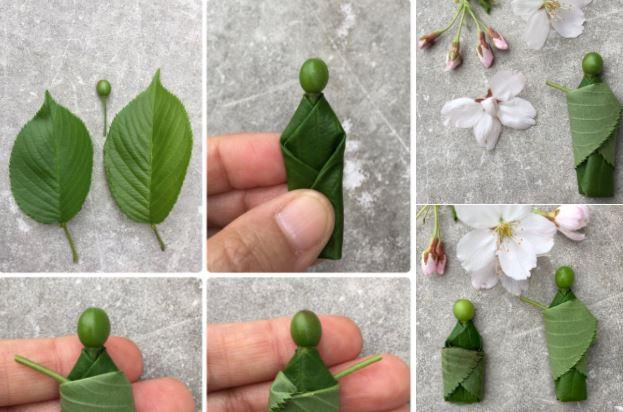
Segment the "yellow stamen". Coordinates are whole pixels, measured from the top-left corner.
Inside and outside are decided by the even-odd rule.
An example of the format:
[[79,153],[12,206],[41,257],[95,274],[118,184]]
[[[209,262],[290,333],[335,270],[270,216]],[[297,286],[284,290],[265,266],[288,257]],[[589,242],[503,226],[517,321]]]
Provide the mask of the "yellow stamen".
[[557,10],[561,8],[561,3],[557,0],[547,0],[543,3],[543,7],[549,15],[554,15]]
[[513,233],[512,226],[510,222],[501,222],[494,230],[498,235],[500,239],[501,240],[505,238],[506,237],[512,237]]

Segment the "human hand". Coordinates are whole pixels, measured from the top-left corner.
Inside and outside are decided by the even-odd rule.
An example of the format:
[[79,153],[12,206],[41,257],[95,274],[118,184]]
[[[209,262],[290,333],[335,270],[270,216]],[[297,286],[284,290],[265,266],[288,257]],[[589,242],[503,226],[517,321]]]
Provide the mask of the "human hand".
[[[83,346],[75,335],[55,338],[23,340],[8,340],[0,341],[0,410],[4,412],[52,412],[60,411],[58,385],[56,381],[15,362],[15,355],[22,355],[67,376],[79,356]],[[118,367],[133,384],[133,394],[137,412],[191,412],[195,411],[193,396],[183,383],[171,378],[162,378],[136,382],[142,372],[143,365],[140,351],[136,345],[128,339],[117,337],[110,337],[106,343],[106,349]]]
[[321,194],[312,190],[287,191],[286,174],[277,134],[241,134],[208,138],[208,234],[216,233],[208,239],[208,270],[215,272],[275,272],[302,271],[314,263],[333,232],[334,212],[329,200]]
[[[270,386],[278,371],[282,370],[293,355],[296,347],[290,335],[290,318],[280,318],[272,320],[232,324],[208,325],[208,411],[221,412],[242,410],[263,412],[267,410]],[[340,380],[341,388],[341,412],[407,412],[410,395],[410,375],[408,366],[400,359],[385,353],[382,360]],[[320,316],[323,333],[318,349],[325,363],[334,372],[343,370],[355,363],[363,344],[361,334],[357,326],[347,318],[335,316]]]

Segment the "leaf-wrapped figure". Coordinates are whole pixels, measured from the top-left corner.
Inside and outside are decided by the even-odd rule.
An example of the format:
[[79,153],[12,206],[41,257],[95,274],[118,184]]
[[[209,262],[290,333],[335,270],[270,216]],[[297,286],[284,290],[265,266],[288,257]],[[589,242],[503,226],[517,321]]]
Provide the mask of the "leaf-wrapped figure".
[[320,59],[315,58],[305,61],[300,72],[300,84],[306,92],[288,125],[281,135],[280,143],[287,175],[288,190],[305,189],[314,189],[325,195],[331,203],[335,213],[335,226],[331,237],[319,257],[336,260],[341,258],[342,254],[344,212],[343,211],[343,195],[342,188],[346,135],[339,120],[324,96],[322,91],[328,82],[329,74],[326,64]]
[[616,142],[623,108],[611,89],[602,80],[603,61],[600,55],[596,53],[588,53],[584,58],[582,66],[585,75],[577,89],[569,89],[548,80],[547,84],[566,93],[572,138],[573,150],[579,193],[588,197],[609,197],[614,196],[614,175]]
[[101,308],[89,308],[82,313],[78,322],[78,335],[84,346],[80,356],[69,375],[65,377],[30,360],[18,355],[14,358],[17,362],[29,367],[59,382],[60,403],[62,412],[135,412],[132,386],[128,379],[117,367],[114,362],[108,354],[104,345],[110,333],[110,322],[108,316]]
[[454,304],[454,314],[458,321],[456,325],[447,339],[441,353],[442,365],[444,401],[462,404],[481,402],[483,395],[485,360],[481,336],[474,325],[472,320],[475,312],[473,304],[469,300],[461,299]]
[[372,356],[334,375],[329,370],[324,363],[316,347],[320,342],[322,331],[320,320],[312,311],[304,310],[297,313],[293,318],[291,324],[291,335],[297,346],[296,352],[283,371],[279,371],[270,389],[268,412],[306,412],[310,411],[339,412],[340,408],[340,385],[338,380],[371,364],[383,360],[379,355]]
[[586,400],[588,396],[587,391],[587,352],[595,341],[597,333],[597,319],[589,310],[575,295],[570,288],[574,280],[574,272],[570,267],[562,266],[556,271],[556,283],[559,289],[549,307],[540,304],[522,296],[522,300],[542,310],[545,328],[545,334],[549,356],[550,367],[555,384],[556,395],[557,399],[563,402],[570,402]]

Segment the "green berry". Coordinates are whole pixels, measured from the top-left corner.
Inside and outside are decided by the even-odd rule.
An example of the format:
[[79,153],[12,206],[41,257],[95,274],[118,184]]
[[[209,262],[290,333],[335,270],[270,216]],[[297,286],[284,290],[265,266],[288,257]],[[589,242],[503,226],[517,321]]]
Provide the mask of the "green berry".
[[302,66],[300,71],[299,78],[302,88],[308,93],[313,94],[317,94],[321,93],[328,83],[329,78],[329,74],[327,66],[324,61],[318,58],[310,58]]
[[110,95],[111,91],[111,85],[109,81],[105,80],[101,80],[97,82],[96,90],[97,92],[100,97],[107,97]]
[[583,60],[582,65],[583,70],[585,74],[594,75],[600,75],[603,71],[603,59],[599,54],[595,52],[590,53],[586,54]]
[[98,348],[103,346],[110,334],[110,321],[105,311],[99,308],[92,307],[85,310],[81,315],[78,321],[78,335],[83,345],[88,348]]
[[308,310],[302,310],[295,314],[291,322],[291,334],[292,338],[297,345],[301,347],[312,347],[317,346],[320,341],[322,333],[322,330],[320,321],[316,314]]
[[571,267],[567,266],[562,266],[557,269],[555,277],[557,286],[562,289],[570,288],[574,281],[574,272]]
[[475,309],[471,301],[464,299],[460,299],[455,302],[453,309],[454,314],[457,319],[462,322],[466,322],[472,319],[475,313]]

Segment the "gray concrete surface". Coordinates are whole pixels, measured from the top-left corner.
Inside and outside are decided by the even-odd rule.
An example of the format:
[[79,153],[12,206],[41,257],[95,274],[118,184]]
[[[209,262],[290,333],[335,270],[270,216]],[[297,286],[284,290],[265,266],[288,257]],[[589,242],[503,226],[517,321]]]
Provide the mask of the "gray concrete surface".
[[[552,32],[544,48],[537,51],[527,49],[522,39],[526,24],[522,19],[512,14],[512,1],[501,1],[485,19],[493,24],[510,42],[511,48],[507,53],[496,53],[496,63],[490,70],[483,69],[475,52],[475,31],[463,31],[464,65],[453,73],[443,73],[449,38],[444,38],[431,50],[417,50],[417,138],[417,203],[565,203],[592,202],[577,193],[566,100],[563,94],[546,86],[544,82],[548,79],[576,88],[582,78],[581,61],[584,53],[595,50],[602,54],[606,67],[605,79],[623,102],[623,73],[619,68],[623,62],[623,56],[620,52],[620,40],[623,30],[616,22],[623,17],[623,2],[593,1],[586,9],[585,32],[578,39],[564,39]],[[444,128],[440,114],[443,103],[458,97],[479,97],[486,93],[484,80],[503,68],[521,71],[527,78],[527,86],[521,96],[529,100],[538,111],[537,124],[526,132],[505,128],[494,152],[489,152],[477,146],[471,130]],[[452,15],[454,3],[431,0],[417,0],[417,28],[415,32],[419,36],[445,26]],[[616,168],[616,196],[611,199],[599,199],[597,203],[612,202],[622,203],[623,198],[623,167]],[[620,143],[617,158],[621,159]]]
[[[22,2],[0,0],[0,23],[3,28],[0,36],[0,127],[0,272],[187,272],[201,270],[201,180],[201,139],[202,74],[201,59],[202,29],[200,0],[112,1],[106,2],[44,1]],[[115,204],[108,189],[102,163],[104,139],[102,135],[103,117],[100,101],[95,92],[97,79],[106,78],[113,84],[109,106],[110,118],[148,86],[157,68],[161,68],[161,81],[184,102],[193,126],[194,148],[187,176],[178,201],[168,218],[158,227],[169,248],[165,254],[160,251],[149,226],[136,223],[125,216]],[[61,229],[53,225],[41,225],[20,212],[10,193],[8,165],[14,140],[23,125],[33,117],[42,104],[46,88],[60,102],[83,120],[90,132],[94,148],[94,165],[91,189],[82,210],[68,225],[76,240],[81,259],[79,264],[74,265]]]
[[322,57],[329,66],[331,79],[324,93],[341,120],[347,133],[344,186],[345,215],[343,260],[336,262],[326,262],[313,269],[318,271],[361,272],[403,272],[409,270],[409,164],[410,160],[409,57],[409,2],[405,0],[380,3],[372,0],[355,1],[299,0],[284,2],[280,0],[228,2],[208,0],[208,85],[207,89],[208,135],[240,132],[283,131],[303,95],[298,79],[298,69],[306,59],[313,56]]
[[144,364],[143,379],[171,376],[179,379],[189,386],[193,393],[198,412],[201,410],[202,378],[202,282],[196,279],[98,278],[65,278],[61,279],[25,278],[0,278],[0,288],[2,295],[0,302],[0,339],[22,339],[69,335],[76,333],[75,326],[80,313],[89,306],[103,307],[111,318],[112,334],[127,337],[135,342],[141,350]]
[[390,352],[409,362],[410,358],[410,280],[405,278],[220,278],[210,278],[207,283],[207,323],[222,323],[241,322],[285,316],[290,316],[302,309],[309,309],[320,314],[330,314],[346,316],[354,320],[361,329],[364,343],[363,356],[381,352]]
[[[557,401],[549,367],[542,317],[537,310],[509,294],[499,285],[487,291],[477,291],[471,287],[470,278],[456,258],[456,243],[469,229],[466,225],[453,223],[449,216],[443,216],[442,225],[449,260],[446,274],[442,277],[425,278],[418,269],[417,277],[417,411],[549,411],[614,411],[616,406],[623,406],[623,365],[621,361],[623,342],[620,337],[623,332],[623,279],[620,274],[623,263],[621,224],[623,226],[623,206],[592,206],[592,215],[585,242],[575,243],[557,234],[553,248],[548,256],[539,258],[537,269],[533,270],[529,290],[526,295],[548,305],[556,292],[554,277],[555,270],[562,265],[569,265],[575,269],[576,280],[573,290],[598,319],[598,337],[588,356],[588,401],[566,404]],[[483,338],[487,359],[484,400],[479,404],[459,408],[443,401],[442,388],[440,350],[456,321],[452,313],[453,302],[462,297],[472,299],[476,308],[475,323]],[[427,245],[433,225],[427,223],[417,228],[417,250],[420,254]]]

